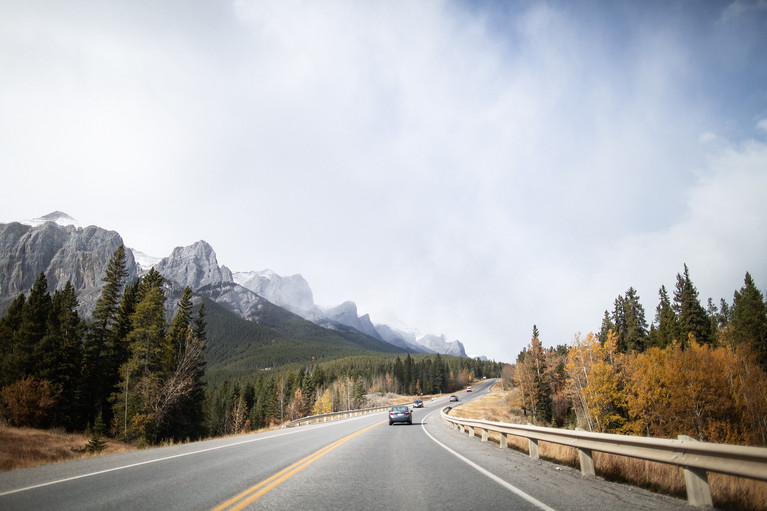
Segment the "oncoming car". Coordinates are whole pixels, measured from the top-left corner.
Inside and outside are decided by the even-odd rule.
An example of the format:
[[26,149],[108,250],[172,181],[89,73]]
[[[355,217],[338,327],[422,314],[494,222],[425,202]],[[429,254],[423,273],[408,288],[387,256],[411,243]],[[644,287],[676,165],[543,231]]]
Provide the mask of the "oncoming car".
[[424,406],[424,404],[422,400],[418,399],[413,402],[413,408],[423,408]]
[[395,422],[405,422],[412,425],[412,414],[410,410],[407,406],[403,405],[398,405],[392,407],[389,412],[389,425],[391,425]]

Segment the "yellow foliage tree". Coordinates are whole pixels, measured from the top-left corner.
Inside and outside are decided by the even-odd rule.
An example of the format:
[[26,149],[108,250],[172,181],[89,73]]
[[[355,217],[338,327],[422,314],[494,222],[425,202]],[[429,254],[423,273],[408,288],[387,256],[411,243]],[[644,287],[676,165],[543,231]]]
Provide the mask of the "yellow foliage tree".
[[610,331],[604,347],[593,333],[588,333],[585,339],[580,339],[580,334],[576,334],[573,344],[570,348],[565,368],[568,378],[568,389],[573,399],[573,405],[580,422],[588,427],[590,431],[609,432],[625,432],[625,416],[626,396],[621,372],[622,358],[617,351],[617,333]]
[[314,415],[326,414],[332,412],[332,403],[333,403],[331,390],[326,388],[321,397],[315,402],[313,411]]
[[659,437],[674,437],[680,434],[692,435],[702,441],[743,444],[767,444],[767,376],[757,364],[755,356],[747,345],[738,346],[736,350],[729,346],[713,347],[699,344],[690,336],[686,350],[677,342],[663,349],[653,348],[644,353],[633,354],[627,361],[626,384],[630,420],[628,429],[635,434],[643,434]]

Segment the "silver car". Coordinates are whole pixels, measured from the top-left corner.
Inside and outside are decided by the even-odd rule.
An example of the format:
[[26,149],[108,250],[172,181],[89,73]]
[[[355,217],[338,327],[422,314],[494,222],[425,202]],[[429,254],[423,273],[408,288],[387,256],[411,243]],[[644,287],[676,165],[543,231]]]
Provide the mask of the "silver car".
[[405,422],[412,425],[412,412],[407,406],[403,405],[396,405],[391,408],[389,412],[389,425],[391,425],[395,422]]

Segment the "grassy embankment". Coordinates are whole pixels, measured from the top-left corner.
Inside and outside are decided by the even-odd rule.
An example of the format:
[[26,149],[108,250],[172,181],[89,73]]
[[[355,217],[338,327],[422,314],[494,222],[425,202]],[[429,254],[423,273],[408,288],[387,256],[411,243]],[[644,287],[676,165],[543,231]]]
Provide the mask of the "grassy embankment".
[[[88,453],[86,447],[90,439],[88,435],[81,433],[68,433],[62,430],[46,430],[0,426],[0,471],[6,471],[27,468],[47,464],[69,461],[76,459],[99,455],[111,454],[129,451],[138,449],[136,445],[117,441],[109,438],[104,438],[106,443],[104,449],[95,454]],[[389,405],[411,403],[415,397],[390,394],[368,394],[366,407],[389,406]],[[266,428],[248,433],[254,433],[271,429],[278,429],[280,425],[276,425],[271,428]],[[430,398],[437,396],[426,396]]]
[[[686,491],[682,469],[675,466],[595,452],[594,461],[598,476],[609,480],[622,482],[648,489],[655,492],[672,495],[686,500]],[[714,505],[721,509],[730,509],[767,510],[767,482],[758,481],[709,472],[709,481]],[[527,422],[520,409],[512,405],[515,400],[514,394],[518,389],[502,392],[497,384],[492,394],[463,405],[450,414],[456,416],[510,423],[523,424]],[[544,442],[539,442],[539,456],[549,461],[578,468],[578,454],[575,448]],[[509,447],[524,453],[528,453],[528,443],[526,438],[509,436],[508,441]],[[497,433],[489,432],[489,440],[499,443],[501,439]]]
[[[71,460],[95,455],[87,453],[86,447],[90,439],[87,435],[79,433],[68,433],[61,430],[42,430],[30,428],[19,428],[3,426],[0,429],[0,471],[6,471]],[[106,442],[104,449],[98,454],[109,454],[128,451],[136,448],[132,445],[105,438]]]

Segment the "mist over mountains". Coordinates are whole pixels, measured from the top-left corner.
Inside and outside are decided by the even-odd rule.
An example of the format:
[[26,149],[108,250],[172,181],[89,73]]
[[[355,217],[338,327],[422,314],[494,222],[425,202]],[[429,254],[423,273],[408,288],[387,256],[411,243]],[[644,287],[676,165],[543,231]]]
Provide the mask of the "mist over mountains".
[[[129,282],[137,278],[153,267],[165,278],[170,297],[177,295],[186,285],[199,296],[216,302],[243,319],[260,324],[275,323],[275,317],[290,318],[297,316],[322,328],[337,332],[360,334],[370,341],[356,341],[383,351],[401,351],[413,353],[438,353],[466,357],[464,346],[459,340],[449,342],[445,336],[429,334],[422,336],[383,324],[374,324],[366,313],[360,316],[355,303],[350,301],[326,309],[315,304],[310,286],[301,275],[281,276],[270,270],[239,272],[234,273],[227,267],[218,263],[214,249],[206,241],[199,241],[189,246],[175,248],[169,256],[159,259],[126,247],[126,266]],[[61,289],[70,280],[76,289],[82,316],[89,317],[100,294],[105,269],[114,252],[123,242],[119,233],[94,226],[82,226],[64,212],[54,212],[37,219],[0,224],[0,313],[4,314],[11,301],[22,293],[27,293],[40,273],[45,273],[50,289]],[[275,314],[274,306],[287,312]]]

